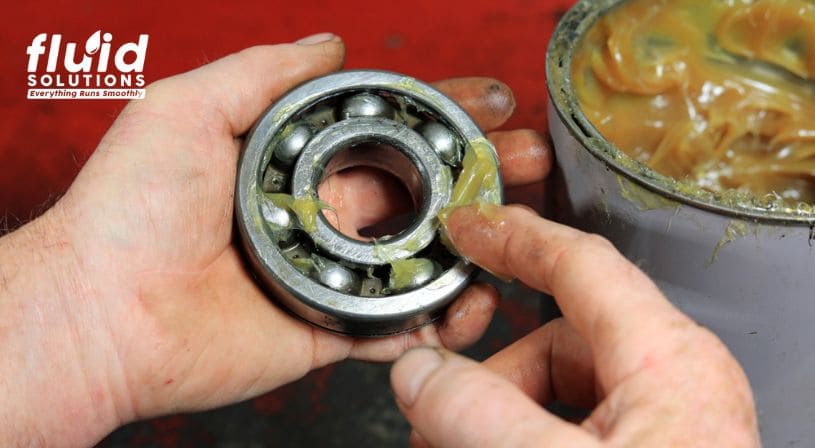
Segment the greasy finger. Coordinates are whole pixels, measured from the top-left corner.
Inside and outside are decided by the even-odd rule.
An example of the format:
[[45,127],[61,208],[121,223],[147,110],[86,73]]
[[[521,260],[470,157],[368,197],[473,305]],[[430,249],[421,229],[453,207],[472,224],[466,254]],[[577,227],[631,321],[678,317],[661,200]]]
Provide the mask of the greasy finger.
[[567,446],[576,447],[597,445],[597,441],[585,431],[548,413],[510,382],[480,364],[450,352],[427,348],[409,350],[391,369],[391,382],[398,405],[415,430],[432,446],[448,447],[501,446]]
[[550,322],[498,352],[485,361],[484,365],[512,382],[531,398],[537,402],[545,405],[557,400],[566,404],[588,409],[594,407],[596,403],[594,372],[591,350],[583,338],[562,318]]
[[476,77],[468,77],[466,78],[457,78],[440,81],[432,84],[438,89],[453,99],[473,118],[480,128],[486,132],[502,125],[509,119],[515,109],[516,103],[511,89],[505,84],[492,78]]
[[494,286],[484,283],[474,283],[460,294],[446,312],[443,320],[439,325],[439,334],[443,346],[454,351],[462,350],[475,342],[483,335],[492,319],[500,300],[499,292]]
[[600,381],[605,386],[611,386],[629,374],[656,360],[669,355],[676,338],[696,329],[697,325],[673,307],[649,278],[625,258],[606,240],[544,219],[526,210],[514,207],[499,207],[474,206],[458,209],[452,213],[447,224],[447,231],[458,250],[469,259],[491,271],[509,277],[516,277],[527,285],[553,295],[567,319],[592,347]]
[[520,186],[542,181],[548,176],[553,164],[553,153],[547,141],[539,134],[532,129],[509,131],[498,131],[489,133],[488,137],[494,144],[499,155],[503,181],[506,187]]

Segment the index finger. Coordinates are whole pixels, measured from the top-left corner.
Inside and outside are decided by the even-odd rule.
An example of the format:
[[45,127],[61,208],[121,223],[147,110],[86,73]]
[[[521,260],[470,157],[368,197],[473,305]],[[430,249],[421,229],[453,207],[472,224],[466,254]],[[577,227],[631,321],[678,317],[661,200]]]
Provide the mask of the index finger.
[[479,77],[465,77],[444,80],[433,83],[434,87],[458,103],[473,119],[483,131],[490,131],[503,125],[513,114],[516,104],[512,91],[506,84],[493,78]]
[[524,208],[477,205],[458,209],[452,213],[447,224],[448,234],[461,254],[493,273],[515,278],[536,289],[547,292],[554,296],[565,317],[589,343],[595,356],[598,377],[604,386],[611,386],[643,368],[673,354],[678,340],[686,340],[684,336],[697,330],[697,325],[671,305],[651,280],[617,251],[606,239],[546,220]]

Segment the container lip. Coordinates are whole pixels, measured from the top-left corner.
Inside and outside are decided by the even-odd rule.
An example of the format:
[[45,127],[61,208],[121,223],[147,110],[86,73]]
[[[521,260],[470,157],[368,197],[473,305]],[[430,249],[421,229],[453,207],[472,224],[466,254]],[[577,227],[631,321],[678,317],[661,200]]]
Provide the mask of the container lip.
[[[571,69],[573,53],[585,34],[604,13],[626,0],[581,0],[561,18],[550,40],[546,55],[546,82],[550,100],[560,119],[573,137],[595,157],[602,161],[605,165],[619,174],[647,189],[684,205],[688,205],[714,213],[744,220],[767,222],[775,224],[815,227],[815,214],[808,211],[800,211],[790,207],[782,207],[775,201],[762,202],[757,198],[734,192],[714,193],[697,187],[690,188],[674,179],[659,173],[627,155],[604,137],[588,119],[583,112],[571,82]],[[733,205],[727,205],[722,202],[722,198],[729,198]]]

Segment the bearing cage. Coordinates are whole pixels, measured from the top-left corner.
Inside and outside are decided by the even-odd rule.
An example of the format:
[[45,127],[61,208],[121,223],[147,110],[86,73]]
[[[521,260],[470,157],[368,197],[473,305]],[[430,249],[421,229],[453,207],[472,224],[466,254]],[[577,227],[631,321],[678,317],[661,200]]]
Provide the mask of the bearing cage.
[[[424,83],[399,74],[377,71],[347,71],[333,74],[306,83],[288,93],[266,111],[247,136],[239,165],[236,192],[237,225],[250,262],[259,279],[292,312],[313,324],[333,331],[360,336],[381,336],[410,330],[434,320],[442,309],[468,284],[475,272],[474,266],[446,251],[433,231],[433,239],[419,250],[406,251],[368,265],[358,260],[332,256],[326,248],[315,243],[313,230],[305,232],[303,224],[281,230],[264,217],[264,207],[269,207],[264,184],[269,172],[289,168],[274,155],[280,144],[302,125],[310,128],[311,134],[295,161],[293,179],[308,163],[298,156],[322,133],[332,126],[369,121],[374,128],[389,124],[402,127],[401,131],[418,135],[415,129],[427,123],[442,123],[454,136],[459,152],[458,157],[436,149],[439,165],[446,167],[448,179],[423,179],[423,197],[429,197],[427,188],[447,190],[439,207],[429,209],[430,216],[423,216],[396,237],[422,224],[422,220],[434,220],[440,208],[448,204],[455,176],[460,170],[461,154],[477,142],[487,142],[480,129],[460,107],[444,95]],[[372,297],[361,288],[371,281],[359,272],[384,283],[381,273],[389,261],[406,258],[423,254],[439,265],[431,280],[412,289],[400,290]],[[295,266],[282,245],[293,242],[323,266],[321,271]],[[492,161],[496,170],[497,190],[481,194],[482,200],[502,203],[497,154],[490,145]],[[293,193],[284,174],[276,184],[267,184],[303,199],[310,194],[316,200],[316,191]],[[348,109],[345,102],[355,102],[379,114],[346,117]],[[342,278],[344,268],[356,274],[359,283],[348,289]],[[393,110],[393,115],[387,118],[387,109],[366,96],[382,98]],[[322,229],[332,228],[318,210],[316,218]],[[321,276],[327,268],[337,275],[327,280]],[[391,145],[409,156],[412,149]],[[366,141],[381,143],[380,139],[374,137]],[[323,170],[327,165],[319,165],[314,169]],[[419,164],[412,160],[420,172]]]

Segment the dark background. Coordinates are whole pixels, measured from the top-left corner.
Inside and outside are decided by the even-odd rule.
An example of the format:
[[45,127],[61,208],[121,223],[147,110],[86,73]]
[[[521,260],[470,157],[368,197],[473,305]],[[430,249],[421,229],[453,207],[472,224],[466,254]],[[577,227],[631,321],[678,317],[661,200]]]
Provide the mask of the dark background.
[[[430,1],[394,2],[368,0],[328,1],[201,2],[168,0],[160,2],[76,1],[14,2],[5,5],[0,33],[0,187],[0,234],[31,219],[55,201],[64,192],[126,102],[105,100],[26,100],[26,48],[37,33],[62,33],[65,40],[81,42],[98,29],[114,34],[114,42],[135,41],[139,34],[150,34],[144,74],[148,82],[193,68],[251,45],[292,41],[315,32],[332,31],[343,38],[348,48],[347,68],[387,69],[430,81],[456,76],[491,76],[503,80],[514,90],[518,104],[517,113],[505,128],[530,128],[546,132],[544,58],[547,42],[558,18],[575,0]],[[253,400],[206,413],[166,417],[130,425],[109,436],[100,446],[218,446],[231,447],[280,446],[405,446],[409,427],[396,409],[388,384],[389,365],[345,362],[319,370],[295,383]],[[506,297],[486,337],[466,353],[480,360],[538,325],[541,308],[550,306],[534,294],[518,285],[500,285]],[[509,193],[510,200],[524,196],[544,207],[543,188],[536,187]]]

